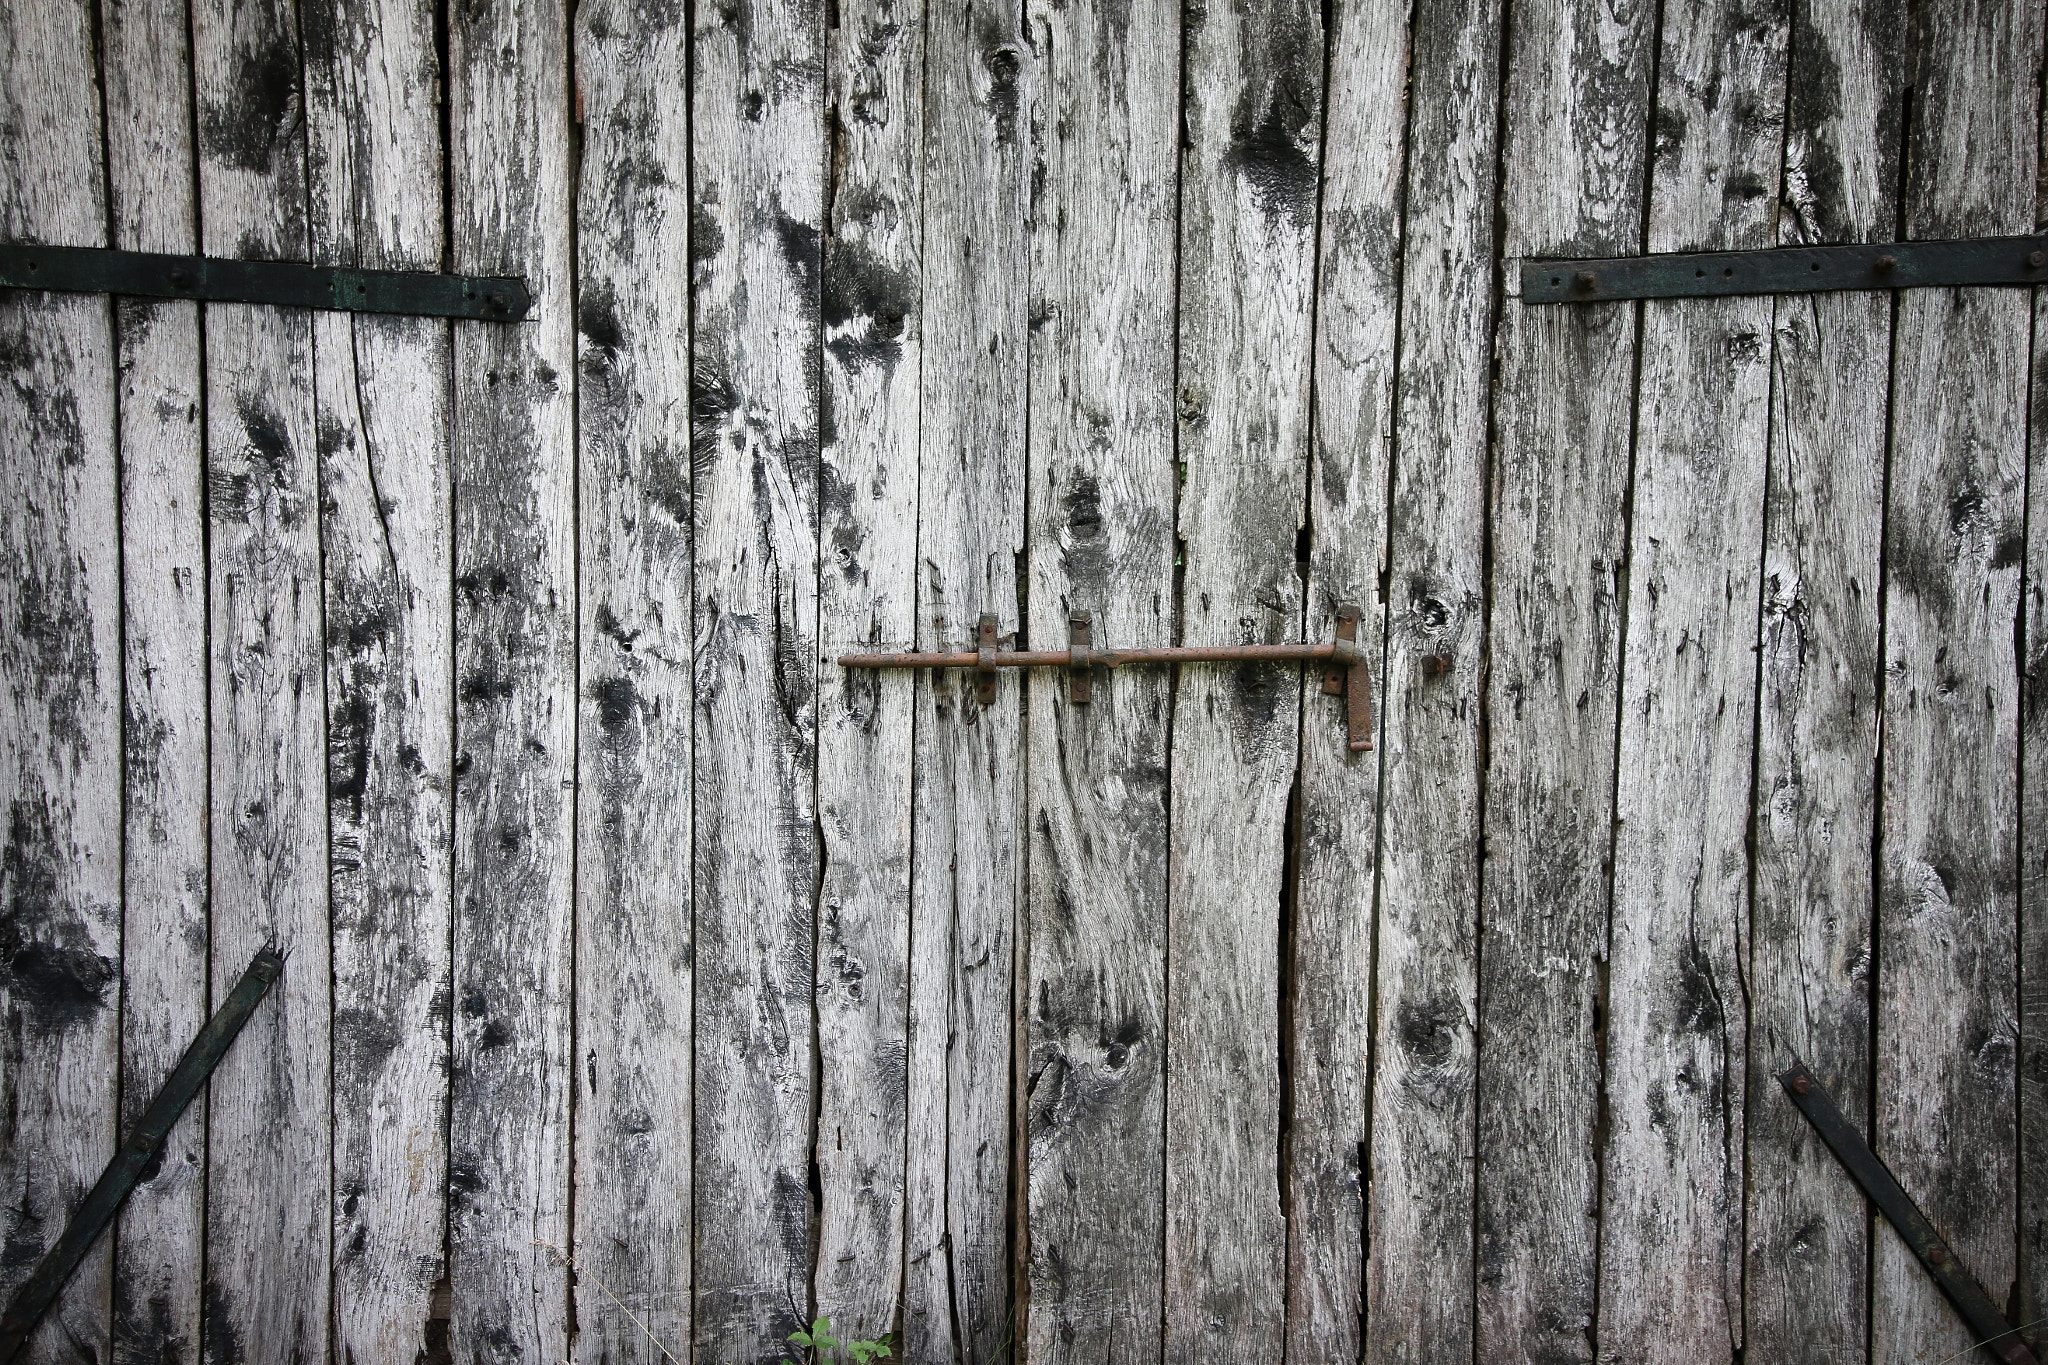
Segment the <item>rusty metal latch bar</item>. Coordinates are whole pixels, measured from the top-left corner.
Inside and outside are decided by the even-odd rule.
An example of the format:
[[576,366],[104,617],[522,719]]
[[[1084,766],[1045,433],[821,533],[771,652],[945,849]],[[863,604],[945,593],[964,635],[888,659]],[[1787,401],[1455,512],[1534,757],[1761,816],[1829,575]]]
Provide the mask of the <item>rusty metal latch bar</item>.
[[1070,702],[1087,705],[1092,695],[1090,672],[1094,666],[1112,668],[1139,663],[1283,662],[1306,661],[1326,664],[1322,692],[1345,694],[1349,750],[1359,752],[1374,748],[1370,665],[1356,645],[1360,608],[1348,603],[1339,606],[1334,640],[1324,643],[1223,646],[1161,646],[1099,649],[1092,646],[1092,615],[1079,610],[1069,615],[1070,648],[1055,650],[1017,650],[1000,647],[995,616],[983,615],[978,622],[975,651],[844,654],[836,662],[846,668],[886,668],[971,669],[976,677],[978,698],[984,706],[995,701],[995,671],[1005,668],[1058,667],[1067,669]]
[[1521,300],[1524,305],[1597,302],[1644,298],[1752,295],[1970,285],[2030,285],[2048,283],[2048,235],[1956,241],[1837,245],[1593,259],[1525,259],[1521,264]]
[[11,1365],[35,1327],[161,1147],[173,1125],[200,1090],[284,968],[284,959],[268,947],[259,951],[218,1010],[203,1027],[49,1251],[0,1315],[0,1365]]
[[0,288],[95,293],[295,307],[323,310],[443,317],[513,323],[527,318],[531,303],[525,279],[514,277],[475,277],[412,271],[365,270],[303,263],[173,255],[118,250],[0,243]]
[[1983,1350],[2006,1365],[2037,1365],[2036,1359],[1971,1272],[1961,1262],[1929,1220],[1850,1123],[1804,1064],[1797,1061],[1777,1078],[1841,1164],[1893,1226],[1959,1312]]

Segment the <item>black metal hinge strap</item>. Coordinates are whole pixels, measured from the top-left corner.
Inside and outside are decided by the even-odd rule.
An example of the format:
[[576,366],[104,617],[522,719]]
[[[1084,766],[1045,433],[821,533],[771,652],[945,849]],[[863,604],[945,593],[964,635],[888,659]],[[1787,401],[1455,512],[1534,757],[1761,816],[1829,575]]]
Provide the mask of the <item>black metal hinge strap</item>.
[[1521,300],[1525,305],[1653,298],[1772,294],[1969,285],[2026,285],[2048,283],[2048,235],[1954,241],[1819,246],[1596,259],[1525,259],[1521,265]]
[[289,262],[243,260],[14,243],[0,245],[0,288],[65,291],[272,305],[325,310],[446,317],[501,322],[524,321],[532,304],[525,281],[517,277],[474,277],[423,272],[364,270]]
[[157,1153],[174,1124],[205,1083],[283,969],[283,958],[270,948],[260,950],[219,1009],[204,1026],[54,1244],[0,1315],[0,1365],[11,1365],[38,1322]]
[[1797,1062],[1778,1076],[1781,1084],[1845,1169],[1890,1222],[1961,1315],[1983,1349],[2007,1365],[2036,1365],[2036,1358],[2016,1334],[1988,1294],[1843,1114],[1803,1063]]

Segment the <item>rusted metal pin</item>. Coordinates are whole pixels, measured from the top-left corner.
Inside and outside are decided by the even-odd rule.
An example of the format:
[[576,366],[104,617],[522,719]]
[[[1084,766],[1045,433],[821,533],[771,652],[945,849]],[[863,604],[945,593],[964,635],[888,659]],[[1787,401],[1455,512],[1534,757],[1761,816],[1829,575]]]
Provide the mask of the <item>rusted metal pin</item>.
[[[1091,665],[1113,668],[1141,663],[1270,662],[1327,660],[1333,657],[1336,646],[1327,642],[1316,644],[1286,644],[1230,646],[1166,646],[1090,649],[1087,656]],[[850,654],[838,656],[837,661],[843,667],[884,668],[982,668],[983,652],[977,651]],[[996,650],[988,666],[998,669],[1072,665],[1072,650]]]
[[847,668],[953,668],[975,670],[978,695],[984,705],[994,702],[996,671],[1003,668],[1066,667],[1070,670],[1070,700],[1085,705],[1092,690],[1087,670],[1096,665],[1112,668],[1135,663],[1329,662],[1323,690],[1347,694],[1348,745],[1353,752],[1372,749],[1371,670],[1355,644],[1360,610],[1348,602],[1337,609],[1336,639],[1326,643],[1268,644],[1224,646],[1160,646],[1102,649],[1092,647],[1092,616],[1084,611],[1069,614],[1071,647],[1063,650],[1017,650],[1000,648],[995,617],[985,614],[978,623],[975,651],[842,654],[836,662]]

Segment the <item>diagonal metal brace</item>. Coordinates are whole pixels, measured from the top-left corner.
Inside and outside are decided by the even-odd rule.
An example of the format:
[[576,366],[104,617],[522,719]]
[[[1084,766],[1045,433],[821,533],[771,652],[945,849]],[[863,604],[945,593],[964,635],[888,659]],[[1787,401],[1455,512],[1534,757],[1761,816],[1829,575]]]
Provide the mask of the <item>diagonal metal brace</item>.
[[268,947],[259,951],[219,1009],[204,1026],[54,1244],[0,1315],[0,1365],[12,1365],[35,1327],[161,1147],[173,1125],[205,1083],[284,967],[283,957]]
[[2036,1359],[1982,1287],[1889,1170],[1865,1142],[1803,1063],[1797,1061],[1777,1078],[1847,1172],[1895,1228],[1963,1318],[1983,1350],[2006,1365],[2037,1365]]

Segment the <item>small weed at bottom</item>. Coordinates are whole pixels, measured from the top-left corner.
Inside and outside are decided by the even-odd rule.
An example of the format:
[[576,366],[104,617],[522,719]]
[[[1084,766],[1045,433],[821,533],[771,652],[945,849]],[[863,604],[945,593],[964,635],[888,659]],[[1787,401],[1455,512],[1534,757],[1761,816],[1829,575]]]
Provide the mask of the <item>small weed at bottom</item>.
[[827,1365],[829,1352],[843,1350],[855,1365],[870,1365],[874,1361],[890,1357],[888,1333],[873,1341],[842,1341],[831,1334],[829,1318],[821,1317],[814,1321],[809,1330],[800,1330],[791,1334],[787,1339],[801,1349],[796,1358],[803,1365]]

